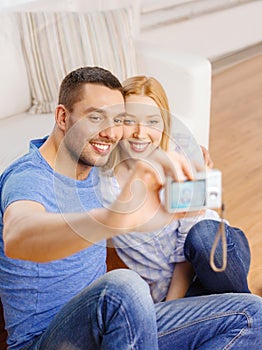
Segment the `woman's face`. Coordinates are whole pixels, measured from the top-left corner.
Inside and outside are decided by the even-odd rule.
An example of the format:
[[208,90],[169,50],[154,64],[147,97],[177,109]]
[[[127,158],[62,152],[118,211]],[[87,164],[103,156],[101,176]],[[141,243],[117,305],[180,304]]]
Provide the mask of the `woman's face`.
[[120,143],[120,146],[126,157],[139,158],[149,155],[155,148],[159,146],[161,141],[164,125],[160,110],[154,100],[146,96],[134,95],[126,96],[126,116],[124,120],[123,137]]

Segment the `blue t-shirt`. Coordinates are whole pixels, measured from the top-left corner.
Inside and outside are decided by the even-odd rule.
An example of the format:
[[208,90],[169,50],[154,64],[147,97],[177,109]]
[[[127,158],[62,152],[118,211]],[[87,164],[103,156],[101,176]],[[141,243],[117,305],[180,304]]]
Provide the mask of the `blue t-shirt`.
[[39,202],[44,206],[47,212],[57,213],[82,212],[101,206],[98,171],[94,166],[86,180],[81,181],[66,177],[55,172],[42,157],[38,149],[46,139],[31,141],[29,153],[15,162],[0,177],[1,199],[0,228],[0,297],[3,303],[6,326],[8,333],[8,341],[9,349],[16,350],[20,349],[35,336],[42,333],[46,329],[50,322],[63,305],[84,288],[106,272],[106,254],[105,241],[100,242],[88,248],[66,258],[46,263],[39,263],[7,258],[4,253],[2,236],[3,226],[3,214],[8,205],[15,201],[22,200],[29,200]]

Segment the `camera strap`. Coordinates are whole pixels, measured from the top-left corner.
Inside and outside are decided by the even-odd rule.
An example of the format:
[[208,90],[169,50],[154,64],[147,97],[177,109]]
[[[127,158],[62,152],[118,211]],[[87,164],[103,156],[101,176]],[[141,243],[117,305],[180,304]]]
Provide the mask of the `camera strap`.
[[[227,263],[227,242],[225,228],[224,215],[225,207],[223,203],[222,202],[221,211],[221,219],[219,227],[217,232],[215,238],[210,254],[210,265],[212,269],[216,272],[222,272],[226,269]],[[221,239],[222,247],[222,263],[221,267],[217,266],[215,262],[215,253],[217,248],[220,241]]]

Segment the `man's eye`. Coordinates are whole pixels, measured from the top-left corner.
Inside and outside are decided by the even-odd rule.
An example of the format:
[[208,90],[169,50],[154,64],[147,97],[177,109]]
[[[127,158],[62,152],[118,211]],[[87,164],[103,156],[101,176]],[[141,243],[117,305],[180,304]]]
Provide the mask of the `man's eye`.
[[104,118],[101,114],[97,113],[91,113],[93,114],[89,114],[88,117],[92,122],[100,122],[104,120]]
[[123,118],[114,118],[114,124],[117,125],[122,125],[123,123]]

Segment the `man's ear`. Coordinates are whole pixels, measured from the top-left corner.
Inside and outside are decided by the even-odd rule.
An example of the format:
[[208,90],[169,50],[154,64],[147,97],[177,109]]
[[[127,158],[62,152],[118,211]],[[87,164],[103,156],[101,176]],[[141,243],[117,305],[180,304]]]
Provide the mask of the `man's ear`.
[[66,126],[67,120],[68,112],[64,105],[60,104],[56,107],[55,113],[55,117],[56,123],[59,128],[64,131],[66,130]]

